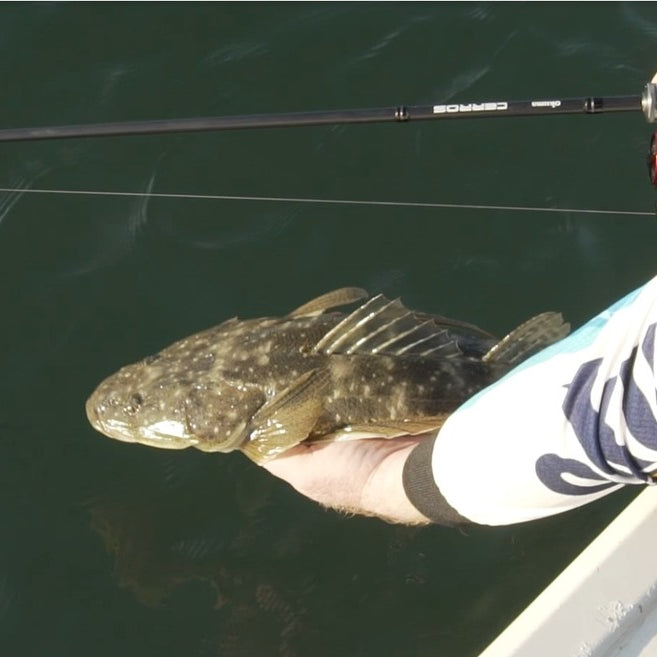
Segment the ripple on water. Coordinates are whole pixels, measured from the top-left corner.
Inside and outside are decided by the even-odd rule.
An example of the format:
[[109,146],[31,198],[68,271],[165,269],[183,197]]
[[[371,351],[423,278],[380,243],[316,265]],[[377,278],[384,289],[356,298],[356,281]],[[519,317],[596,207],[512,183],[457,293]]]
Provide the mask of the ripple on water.
[[645,9],[655,7],[650,3],[643,7],[639,4],[623,3],[620,7],[621,11],[621,15],[625,22],[627,24],[640,32],[641,34],[653,39],[657,39],[657,20],[649,17],[645,15]]
[[235,63],[254,58],[262,57],[267,54],[268,50],[264,43],[250,40],[237,40],[224,45],[207,55],[204,61],[211,66],[218,66],[230,63]]
[[[81,276],[111,266],[131,252],[135,247],[139,236],[149,221],[149,207],[155,179],[155,172],[153,172],[147,182],[142,186],[143,196],[115,199],[110,204],[102,206],[111,210],[96,210],[82,226],[71,234],[75,236],[76,246],[66,253],[66,257],[59,261],[58,273],[63,276]],[[95,198],[97,207],[97,197],[92,197],[92,203]]]
[[10,214],[16,205],[28,190],[34,186],[37,181],[48,173],[52,167],[39,160],[27,160],[21,168],[26,172],[19,174],[15,173],[2,181],[7,191],[0,192],[0,226]]
[[158,223],[164,233],[177,242],[190,247],[207,250],[222,250],[265,242],[282,234],[293,221],[297,213],[291,210],[279,210],[246,215],[242,213],[232,214],[228,212],[224,215],[218,216],[215,208],[210,215],[200,214],[191,220],[189,213]]

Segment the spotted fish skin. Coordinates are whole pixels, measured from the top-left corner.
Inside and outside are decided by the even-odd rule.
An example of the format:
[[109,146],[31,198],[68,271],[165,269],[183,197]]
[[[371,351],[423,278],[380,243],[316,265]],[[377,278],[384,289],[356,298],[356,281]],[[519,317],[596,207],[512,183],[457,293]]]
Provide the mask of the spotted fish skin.
[[398,300],[390,301],[381,295],[371,298],[350,313],[328,310],[364,299],[368,294],[358,288],[343,288],[318,297],[285,316],[243,320],[233,319],[174,343],[157,354],[122,369],[102,382],[87,401],[86,410],[91,424],[102,433],[119,440],[172,449],[194,447],[206,451],[228,452],[238,449],[260,464],[302,442],[411,435],[437,430],[449,414],[470,397],[502,376],[521,360],[568,334],[568,326],[557,313],[544,313],[529,320],[500,341],[475,326],[447,318],[410,311]]

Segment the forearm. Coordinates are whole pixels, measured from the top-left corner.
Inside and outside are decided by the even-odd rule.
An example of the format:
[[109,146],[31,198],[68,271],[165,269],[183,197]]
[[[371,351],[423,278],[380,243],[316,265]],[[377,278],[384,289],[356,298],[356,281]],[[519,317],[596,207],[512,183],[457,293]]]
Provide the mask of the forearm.
[[657,465],[657,419],[655,329],[657,322],[657,278],[592,320],[572,336],[537,355],[457,410],[440,430],[432,454],[424,460],[444,500],[466,518],[480,524],[502,525],[536,519],[574,508],[607,494],[626,484],[650,484]]

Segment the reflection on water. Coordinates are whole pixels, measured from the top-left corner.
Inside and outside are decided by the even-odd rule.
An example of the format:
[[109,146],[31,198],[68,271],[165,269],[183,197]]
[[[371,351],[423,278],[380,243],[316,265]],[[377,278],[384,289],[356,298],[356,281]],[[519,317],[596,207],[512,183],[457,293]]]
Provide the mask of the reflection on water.
[[[200,580],[210,588],[215,621],[211,636],[204,639],[213,646],[211,654],[234,655],[273,654],[302,656],[307,648],[320,655],[336,654],[349,634],[364,631],[384,609],[403,601],[392,599],[390,585],[394,581],[411,591],[426,585],[429,575],[425,555],[414,542],[420,531],[343,518],[329,512],[317,514],[312,506],[294,499],[281,506],[281,485],[238,457],[208,463],[209,459],[175,459],[163,456],[159,472],[142,473],[131,483],[124,479],[113,491],[104,486],[101,498],[89,501],[91,524],[114,559],[116,579],[146,605],[166,604],[177,587]],[[315,644],[318,631],[338,622],[341,630],[321,647]],[[373,530],[378,539],[363,553],[366,538]],[[339,551],[327,551],[324,541],[336,545],[336,532],[339,536]],[[340,611],[337,617],[330,609],[338,600]]]
[[[486,553],[472,554],[473,544],[485,537],[481,528],[464,532],[443,528],[408,528],[321,511],[237,455],[201,455],[185,452],[173,454],[156,452],[156,459],[145,458],[149,450],[140,450],[141,464],[126,476],[99,482],[85,503],[92,526],[113,561],[115,581],[145,607],[177,609],[181,602],[205,618],[202,632],[189,648],[203,655],[244,656],[272,654],[288,657],[307,655],[372,654],[373,646],[387,655],[432,655],[442,651],[480,649],[487,639],[482,629],[489,623],[491,614],[509,616],[521,606],[517,599],[520,580],[542,582],[537,567],[569,554],[573,547],[565,545],[546,551],[540,546],[546,531],[560,532],[560,519],[549,521],[536,529],[526,527],[510,534],[489,530]],[[461,583],[479,581],[478,594],[470,584],[464,589]],[[584,525],[600,521],[589,513]]]
[[[211,594],[202,596],[213,607],[215,620],[210,636],[204,638],[207,654],[230,655],[278,654],[283,656],[302,655],[310,648],[318,655],[335,655],[349,633],[360,632],[386,607],[399,602],[390,598],[390,582],[397,580],[410,590],[427,584],[426,555],[412,545],[418,530],[372,525],[365,534],[358,520],[341,518],[332,513],[318,513],[303,501],[280,506],[280,484],[239,459],[226,458],[213,462],[164,457],[159,471],[142,472],[131,482],[124,479],[114,489],[103,486],[102,497],[88,501],[91,524],[114,559],[116,580],[144,605],[166,605],[177,588],[199,580],[207,586]],[[321,648],[314,643],[324,621],[330,625],[338,621],[342,630]],[[367,556],[362,554],[365,536],[374,530],[380,541]],[[341,601],[339,618],[320,620],[335,600]],[[340,537],[340,552],[327,553],[324,539],[334,543],[336,531]]]

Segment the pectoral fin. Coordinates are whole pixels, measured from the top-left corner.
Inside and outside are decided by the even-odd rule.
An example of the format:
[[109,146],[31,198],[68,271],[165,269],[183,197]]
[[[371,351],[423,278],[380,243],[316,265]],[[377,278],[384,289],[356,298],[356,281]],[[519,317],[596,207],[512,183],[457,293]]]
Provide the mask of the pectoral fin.
[[259,409],[252,419],[249,439],[240,448],[248,457],[257,463],[261,464],[290,448],[295,446],[307,438],[323,411],[326,387],[330,376],[326,370],[313,370],[300,376],[290,385]]

